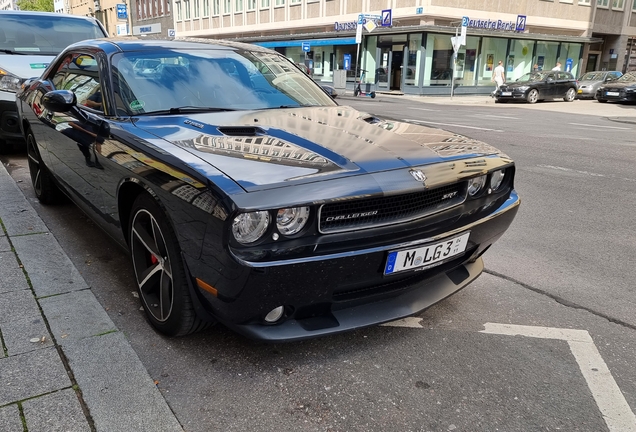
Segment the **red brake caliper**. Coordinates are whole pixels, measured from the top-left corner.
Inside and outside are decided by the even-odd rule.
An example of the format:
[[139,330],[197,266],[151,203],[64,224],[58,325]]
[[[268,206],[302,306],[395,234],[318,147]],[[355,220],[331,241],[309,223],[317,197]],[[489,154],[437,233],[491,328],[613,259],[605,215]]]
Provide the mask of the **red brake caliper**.
[[153,265],[158,263],[159,262],[155,255],[154,254],[150,254],[150,258],[151,262]]

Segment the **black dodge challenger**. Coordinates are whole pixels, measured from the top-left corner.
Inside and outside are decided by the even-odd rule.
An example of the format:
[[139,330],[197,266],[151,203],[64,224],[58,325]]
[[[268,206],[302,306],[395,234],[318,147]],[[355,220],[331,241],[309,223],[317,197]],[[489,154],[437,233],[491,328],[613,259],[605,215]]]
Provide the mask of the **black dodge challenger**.
[[218,321],[249,337],[271,341],[303,339],[390,321],[420,312],[471,283],[483,270],[482,254],[505,232],[514,218],[520,202],[513,185],[515,166],[512,160],[490,145],[445,131],[376,117],[338,104],[287,59],[273,51],[246,44],[188,39],[169,41],[102,39],[72,44],[51,63],[40,78],[27,81],[18,96],[21,126],[28,144],[29,167],[35,192],[41,203],[52,203],[65,194],[129,251],[142,305],[152,326],[164,334],[176,336],[199,330]]

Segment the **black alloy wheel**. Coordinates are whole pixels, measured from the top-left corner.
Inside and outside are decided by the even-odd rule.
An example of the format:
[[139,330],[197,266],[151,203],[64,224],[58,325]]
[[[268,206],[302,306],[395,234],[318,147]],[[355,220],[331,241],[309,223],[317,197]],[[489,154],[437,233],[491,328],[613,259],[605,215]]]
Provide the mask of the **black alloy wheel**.
[[528,93],[526,98],[528,103],[533,104],[537,102],[538,101],[539,95],[538,91],[535,89],[531,89]]
[[566,93],[564,97],[564,101],[568,102],[572,102],[575,100],[576,96],[576,90],[573,88],[569,88]]
[[39,201],[43,204],[53,204],[60,201],[61,193],[56,184],[54,183],[50,173],[42,161],[35,138],[31,130],[27,129],[26,144],[29,170],[31,179],[35,194]]
[[142,305],[151,324],[160,332],[170,336],[182,336],[202,329],[208,326],[207,322],[203,321],[196,315],[188,289],[186,274],[176,236],[164,213],[155,199],[145,193],[136,198],[132,209],[130,221],[129,243],[132,262]]

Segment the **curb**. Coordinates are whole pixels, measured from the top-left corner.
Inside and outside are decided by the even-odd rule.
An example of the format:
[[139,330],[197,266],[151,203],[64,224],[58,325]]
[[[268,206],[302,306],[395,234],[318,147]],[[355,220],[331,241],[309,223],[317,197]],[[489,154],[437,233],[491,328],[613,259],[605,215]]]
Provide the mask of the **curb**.
[[0,430],[76,430],[117,432],[142,431],[183,431],[182,427],[125,336],[114,324],[87,284],[31,205],[2,165],[0,171],[0,369]]

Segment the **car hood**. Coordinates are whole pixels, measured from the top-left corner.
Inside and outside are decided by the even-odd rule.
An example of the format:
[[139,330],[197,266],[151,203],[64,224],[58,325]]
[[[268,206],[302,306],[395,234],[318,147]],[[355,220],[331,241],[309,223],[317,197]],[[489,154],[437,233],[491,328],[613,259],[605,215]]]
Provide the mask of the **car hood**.
[[603,81],[601,80],[587,80],[583,81],[579,81],[579,85],[592,86],[597,85],[603,83]]
[[608,83],[604,85],[603,86],[604,89],[620,89],[630,87],[636,87],[636,82],[611,82],[613,83]]
[[53,60],[54,56],[32,55],[0,55],[0,67],[13,74],[21,78],[28,78],[39,77],[47,66]]
[[400,169],[471,157],[502,153],[492,146],[443,130],[403,122],[380,119],[349,107],[336,106],[286,109],[279,109],[162,116],[142,116],[134,118],[134,124],[145,131],[179,146],[207,162],[231,178],[247,191],[267,189],[302,182],[312,182],[340,177]]

